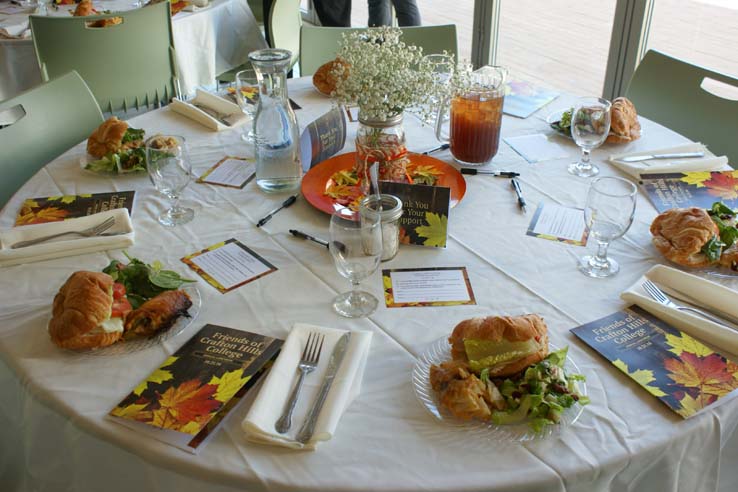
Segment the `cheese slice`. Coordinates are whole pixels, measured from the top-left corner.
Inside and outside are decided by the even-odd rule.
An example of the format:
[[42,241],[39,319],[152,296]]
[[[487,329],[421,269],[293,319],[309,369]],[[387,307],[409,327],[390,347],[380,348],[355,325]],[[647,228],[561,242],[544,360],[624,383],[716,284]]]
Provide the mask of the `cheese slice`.
[[103,331],[107,333],[120,332],[122,333],[124,329],[123,320],[117,317],[115,318],[111,318],[107,320],[100,323],[99,327]]

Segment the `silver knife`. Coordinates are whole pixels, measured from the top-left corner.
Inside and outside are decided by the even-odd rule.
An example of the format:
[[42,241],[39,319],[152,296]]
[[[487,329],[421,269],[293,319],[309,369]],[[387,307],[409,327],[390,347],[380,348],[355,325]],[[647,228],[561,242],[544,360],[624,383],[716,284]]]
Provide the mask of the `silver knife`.
[[623,157],[616,160],[627,163],[638,162],[653,159],[665,159],[688,158],[695,158],[704,157],[704,151],[698,151],[696,152],[670,153],[659,154],[639,155],[637,156]]
[[317,420],[333,381],[337,373],[343,359],[350,340],[351,333],[345,333],[338,341],[333,349],[321,387],[304,423],[300,429],[296,437],[297,441],[304,444],[308,442],[313,436]]
[[734,328],[738,329],[738,318],[714,307],[708,306],[698,301],[692,297],[671,287],[667,287],[662,284],[660,287],[663,291],[676,299],[690,304],[717,317],[736,325]]

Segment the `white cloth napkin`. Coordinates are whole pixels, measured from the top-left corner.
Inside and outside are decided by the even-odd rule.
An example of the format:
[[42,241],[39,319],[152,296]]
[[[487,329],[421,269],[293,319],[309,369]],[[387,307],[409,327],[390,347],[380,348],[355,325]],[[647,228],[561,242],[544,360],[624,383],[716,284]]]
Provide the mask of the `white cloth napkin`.
[[3,19],[0,19],[0,37],[9,38],[27,38],[31,36],[31,33],[29,25],[28,14],[22,15],[13,15]]
[[[83,217],[57,222],[17,227],[0,232],[0,267],[45,260],[62,257],[78,255],[105,250],[125,248],[132,245],[134,241],[134,233],[128,210],[124,208],[110,210]],[[87,229],[103,222],[110,217],[115,217],[115,224],[104,234],[119,234],[106,236],[84,237],[73,235],[67,235],[31,246],[11,250],[12,245],[18,242],[67,231],[77,231]]]
[[[688,296],[701,304],[738,318],[738,293],[719,284],[673,268],[658,264],[652,268],[632,286],[620,295],[622,299],[637,305],[677,328],[719,349],[738,356],[738,326],[735,330],[710,321],[698,315],[668,307],[652,299],[643,289],[642,284],[647,278],[663,289],[668,296],[668,289],[672,288]],[[673,302],[683,305],[687,304],[671,296]]]
[[[248,121],[247,117],[242,111],[238,105],[220,97],[198,89],[194,98],[189,101],[184,101],[174,98],[169,106],[172,110],[199,123],[208,128],[215,131],[220,131],[234,128],[242,125]],[[197,104],[211,109],[224,116],[225,120],[232,124],[230,127],[196,106]]]
[[[731,170],[726,156],[716,156],[700,143],[691,143],[668,148],[613,155],[609,157],[609,162],[623,171],[637,178],[643,173],[653,174],[658,173],[668,173]],[[626,157],[657,154],[689,152],[696,152],[703,151],[705,155],[701,158],[671,159],[656,159],[627,163],[619,160]]]
[[[318,442],[331,439],[345,410],[359,393],[371,341],[372,332],[352,331],[346,352],[319,416],[312,439],[304,445],[295,439],[320,389],[335,344],[346,331],[296,323],[287,338],[259,393],[242,424],[248,440],[298,449],[315,449]],[[305,377],[300,395],[293,413],[291,430],[284,434],[279,434],[275,429],[275,423],[282,413],[299,374],[297,368],[309,334],[314,331],[325,335],[323,348],[317,369]]]

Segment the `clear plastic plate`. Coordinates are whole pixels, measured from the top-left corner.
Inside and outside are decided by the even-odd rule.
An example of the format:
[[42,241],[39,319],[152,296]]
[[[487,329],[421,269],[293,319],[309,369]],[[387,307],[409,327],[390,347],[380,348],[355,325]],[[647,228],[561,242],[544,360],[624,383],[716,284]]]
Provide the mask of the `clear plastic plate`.
[[[441,405],[437,394],[431,387],[429,373],[431,365],[436,365],[451,358],[450,346],[446,336],[431,343],[418,358],[412,372],[412,384],[416,396],[425,409],[439,421],[451,428],[483,436],[496,441],[519,442],[545,438],[559,434],[561,430],[575,423],[584,410],[583,406],[576,404],[564,411],[558,424],[546,426],[541,432],[536,433],[529,426],[527,422],[509,425],[497,425],[489,421],[477,420],[462,420],[455,417],[445,408]],[[564,368],[567,374],[580,373],[579,369],[572,359],[567,356]],[[587,395],[587,390],[585,382],[578,382],[579,390],[582,395]],[[556,346],[550,345],[552,351],[558,350]]]

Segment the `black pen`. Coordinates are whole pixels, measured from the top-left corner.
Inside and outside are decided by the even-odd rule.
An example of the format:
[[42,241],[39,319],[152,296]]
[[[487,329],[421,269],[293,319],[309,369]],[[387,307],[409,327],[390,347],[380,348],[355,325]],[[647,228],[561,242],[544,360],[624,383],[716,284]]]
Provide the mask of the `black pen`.
[[472,168],[461,168],[460,171],[462,174],[475,175],[487,175],[495,177],[499,177],[512,178],[520,176],[520,174],[515,172],[501,171],[488,171],[480,170]]
[[518,204],[521,210],[525,213],[527,213],[526,208],[526,203],[522,195],[522,191],[518,182],[514,177],[511,181],[512,188],[514,189],[517,196]]
[[293,236],[307,240],[309,240],[326,247],[327,248],[329,247],[329,243],[326,241],[315,237],[300,231],[293,229],[288,230]]
[[421,155],[428,155],[435,152],[445,150],[449,148],[450,144],[447,143],[431,149],[421,153],[423,154]]
[[297,198],[297,195],[293,195],[288,198],[278,207],[272,211],[258,222],[256,227],[260,227],[267,223],[277,212],[294,204]]

